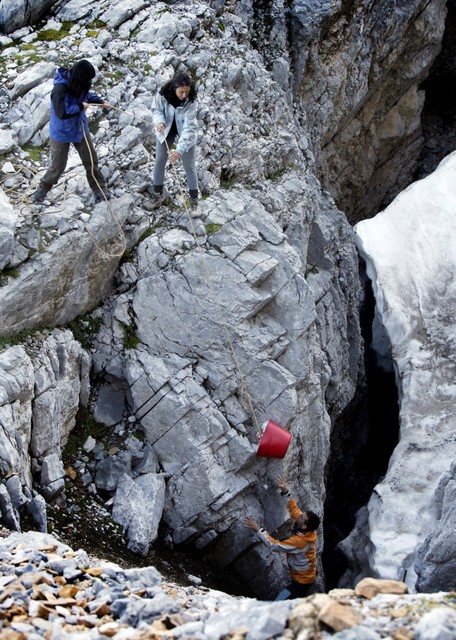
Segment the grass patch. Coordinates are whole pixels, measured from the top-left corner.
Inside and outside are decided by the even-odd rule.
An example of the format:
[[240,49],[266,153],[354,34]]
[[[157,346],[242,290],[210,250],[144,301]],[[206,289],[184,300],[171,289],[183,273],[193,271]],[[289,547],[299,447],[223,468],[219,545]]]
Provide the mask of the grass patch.
[[89,315],[85,315],[70,322],[67,326],[72,332],[75,339],[86,349],[90,348],[93,338],[100,329],[102,322],[101,317],[94,317]]
[[141,442],[144,442],[145,440],[145,436],[144,431],[140,429],[136,429],[132,434],[135,438]]
[[20,345],[24,342],[24,340],[35,333],[27,330],[22,330],[17,333],[9,336],[0,336],[0,351],[3,351],[13,346]]
[[104,28],[106,25],[106,23],[99,19],[96,19],[92,21],[87,25],[87,29],[95,29],[99,30]]
[[128,325],[124,323],[120,322],[124,333],[124,349],[129,350],[133,349],[141,343],[141,341],[136,335],[136,326],[133,324]]
[[41,147],[30,145],[25,145],[21,148],[27,155],[29,159],[36,162],[40,162],[43,149]]
[[315,265],[308,265],[305,272],[305,277],[306,277],[311,274],[318,274],[319,272],[319,268]]
[[13,278],[15,279],[19,278],[20,274],[20,272],[18,268],[11,268],[7,269],[4,269],[4,270],[0,272],[0,287],[5,286],[7,283],[9,278]]
[[143,241],[149,237],[154,233],[154,231],[152,227],[150,227],[144,231],[140,236],[137,244],[141,243]]
[[285,166],[280,168],[266,176],[267,178],[273,182],[277,181],[284,175],[289,171],[295,169],[295,165],[293,162],[292,164],[286,165]]
[[228,169],[226,168],[222,168],[221,171],[220,180],[220,184],[221,188],[226,189],[228,189],[232,187],[236,182],[236,178],[234,174]]
[[40,41],[47,41],[45,42],[54,41],[58,41],[69,36],[70,34],[70,30],[74,23],[72,22],[66,21],[62,23],[61,29],[43,29],[37,33],[37,39]]
[[205,225],[206,234],[209,236],[212,235],[221,229],[223,225],[219,224],[209,224]]
[[75,427],[71,432],[63,451],[63,460],[75,460],[81,447],[89,436],[91,436],[98,441],[104,440],[109,430],[107,426],[97,422],[93,416],[87,413],[82,422]]
[[116,71],[106,73],[104,76],[106,78],[112,80],[119,80],[123,78],[124,74],[123,72],[119,70],[114,70]]

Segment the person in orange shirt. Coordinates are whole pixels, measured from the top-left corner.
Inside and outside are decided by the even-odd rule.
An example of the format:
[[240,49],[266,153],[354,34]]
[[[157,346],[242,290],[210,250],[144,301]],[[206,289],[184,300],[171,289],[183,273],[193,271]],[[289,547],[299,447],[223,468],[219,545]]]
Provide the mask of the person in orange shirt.
[[317,535],[316,531],[320,523],[320,517],[312,511],[301,511],[291,494],[282,475],[276,481],[281,494],[287,499],[287,507],[293,522],[293,528],[290,536],[283,540],[273,539],[252,517],[246,517],[244,521],[246,527],[254,531],[258,539],[273,552],[286,553],[291,576],[291,583],[277,595],[276,600],[283,600],[304,597],[309,593],[311,586],[315,583],[317,571],[316,566],[316,547]]

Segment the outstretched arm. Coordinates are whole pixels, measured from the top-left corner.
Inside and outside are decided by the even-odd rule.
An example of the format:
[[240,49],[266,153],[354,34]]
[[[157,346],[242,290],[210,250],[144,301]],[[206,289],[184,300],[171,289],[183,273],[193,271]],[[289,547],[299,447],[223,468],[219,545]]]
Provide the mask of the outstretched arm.
[[287,507],[289,511],[291,518],[295,521],[303,512],[298,507],[296,502],[293,498],[285,481],[284,476],[281,475],[276,478],[277,485],[282,495],[287,497]]
[[261,527],[260,526],[254,519],[250,517],[246,517],[244,521],[245,526],[250,529],[251,529],[256,532],[258,532],[259,531]]
[[284,477],[283,475],[279,475],[276,479],[277,486],[281,492],[283,494],[287,494],[289,490]]

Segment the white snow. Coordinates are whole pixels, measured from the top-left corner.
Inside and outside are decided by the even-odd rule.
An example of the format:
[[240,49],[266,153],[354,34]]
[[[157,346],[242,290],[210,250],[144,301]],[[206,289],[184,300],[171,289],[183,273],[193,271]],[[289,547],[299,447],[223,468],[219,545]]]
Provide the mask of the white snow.
[[371,219],[358,223],[355,228],[358,250],[365,260],[376,300],[376,315],[373,345],[385,362],[392,356],[400,397],[400,441],[392,456],[386,476],[377,486],[368,506],[370,538],[373,544],[369,546],[369,569],[383,578],[406,579],[412,590],[416,576],[413,569],[416,548],[434,528],[433,496],[439,480],[456,458],[456,152],[446,158],[432,175],[412,184],[395,199],[387,209]]

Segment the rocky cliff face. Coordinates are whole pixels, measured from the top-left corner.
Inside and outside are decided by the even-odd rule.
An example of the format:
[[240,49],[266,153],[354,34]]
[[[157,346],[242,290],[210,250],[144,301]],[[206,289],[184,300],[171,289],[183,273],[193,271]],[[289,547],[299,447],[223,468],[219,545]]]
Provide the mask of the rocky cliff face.
[[411,181],[422,144],[420,116],[425,95],[420,87],[441,47],[446,11],[446,1],[423,2],[386,4],[347,2],[335,3],[295,2],[291,13],[292,51],[295,74],[295,92],[306,128],[310,135],[317,162],[317,171],[323,185],[329,189],[338,205],[352,221],[373,216]]
[[[390,192],[390,180],[378,179],[390,150],[402,142],[407,165],[414,151],[421,101],[416,89],[437,51],[445,4],[416,2],[401,8],[393,18],[371,3],[311,5],[307,3],[216,3],[62,2],[48,23],[37,29],[27,28],[2,38],[2,76],[7,88],[0,101],[6,125],[0,132],[3,167],[4,211],[0,235],[4,278],[0,293],[3,335],[71,322],[100,303],[96,311],[81,320],[92,361],[90,399],[86,375],[73,377],[77,367],[90,361],[87,352],[75,349],[72,334],[56,330],[34,337],[35,350],[29,357],[19,345],[3,351],[5,370],[12,371],[14,358],[23,358],[28,370],[22,395],[11,386],[5,390],[3,408],[12,417],[3,437],[12,453],[1,460],[4,477],[19,477],[27,504],[38,490],[45,495],[63,475],[42,472],[49,455],[61,471],[60,452],[81,405],[111,430],[103,440],[88,439],[79,473],[87,489],[107,500],[114,518],[126,529],[130,548],[144,555],[158,534],[159,521],[170,544],[187,543],[204,550],[219,565],[239,573],[262,598],[272,595],[287,576],[282,564],[254,546],[241,521],[247,512],[273,531],[286,520],[271,483],[275,474],[285,471],[301,505],[322,512],[332,422],[351,400],[362,371],[358,308],[361,294],[352,228],[317,179],[318,175],[350,212],[365,211],[365,196],[373,206]],[[96,87],[115,107],[107,114],[93,113],[92,127],[103,170],[115,198],[94,208],[79,164],[70,160],[69,171],[44,208],[31,209],[22,192],[30,193],[47,159],[33,160],[30,144],[41,146],[47,141],[48,96],[55,67],[77,52],[100,69]],[[201,222],[189,219],[182,198],[182,173],[166,175],[171,204],[150,213],[146,188],[151,182],[153,135],[150,108],[152,94],[181,66],[190,70],[200,85],[198,170],[203,196]],[[68,398],[64,410],[53,413],[53,441],[27,455],[28,441],[47,442],[39,412],[41,387],[33,378],[49,348],[49,339],[56,350],[53,374],[43,385]],[[292,443],[284,462],[255,457],[258,425],[272,418],[293,433]],[[4,503],[17,522],[20,505],[7,490]],[[399,65],[399,54],[410,56],[413,42],[413,64]],[[71,363],[72,376],[62,377],[63,361]],[[15,443],[14,432],[24,433],[24,444]],[[376,153],[359,154],[363,144]]]

